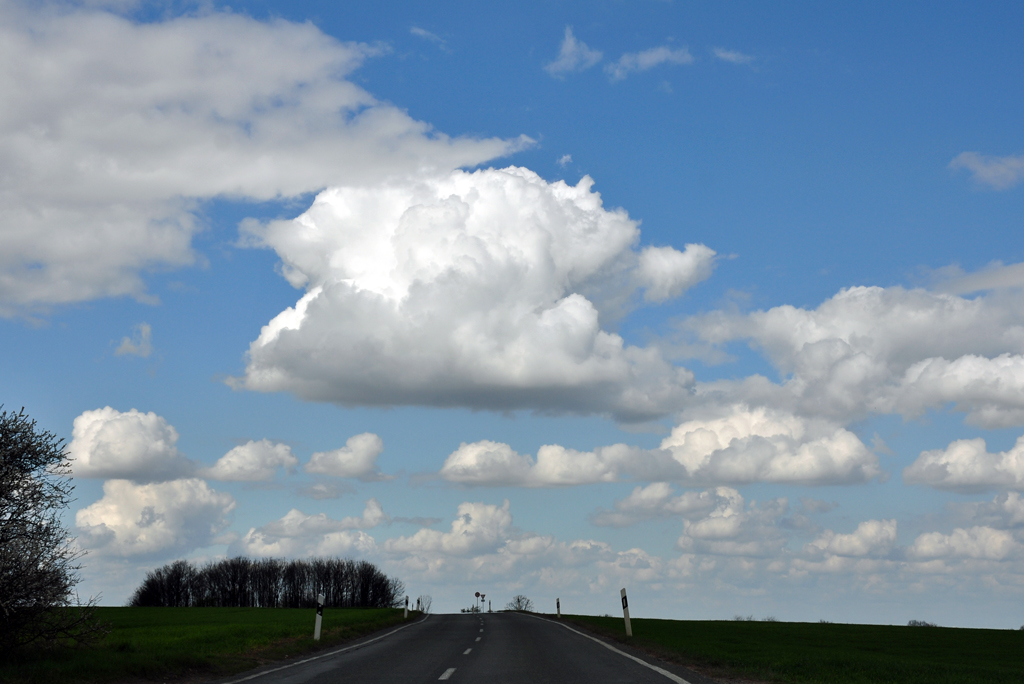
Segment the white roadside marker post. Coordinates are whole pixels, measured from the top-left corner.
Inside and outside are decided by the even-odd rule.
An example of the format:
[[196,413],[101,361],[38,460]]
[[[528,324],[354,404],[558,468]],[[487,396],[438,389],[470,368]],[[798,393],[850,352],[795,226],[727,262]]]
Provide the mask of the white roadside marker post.
[[323,610],[323,605],[326,597],[322,594],[318,594],[315,623],[314,640],[319,641],[321,636],[321,630]]
[[404,619],[408,619],[409,602],[409,598],[407,595],[405,598]]
[[560,598],[556,598],[556,606],[557,616],[560,620],[561,615],[560,608]]
[[622,606],[624,614],[625,628],[627,636],[632,638],[632,633],[626,592],[626,588],[622,588],[620,593],[621,597]]

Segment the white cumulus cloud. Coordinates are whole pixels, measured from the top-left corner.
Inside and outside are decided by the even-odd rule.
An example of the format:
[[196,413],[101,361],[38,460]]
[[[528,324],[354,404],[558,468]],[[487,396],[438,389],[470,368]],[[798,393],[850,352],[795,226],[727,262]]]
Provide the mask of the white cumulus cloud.
[[367,501],[362,516],[349,516],[337,521],[322,513],[312,515],[293,509],[280,519],[258,528],[252,528],[231,546],[232,552],[258,557],[272,556],[285,557],[320,555],[347,555],[355,553],[368,554],[375,550],[377,544],[371,536],[361,531],[386,523],[390,520],[377,500],[372,498]]
[[197,465],[177,450],[178,433],[164,418],[152,412],[144,413],[134,409],[122,413],[108,406],[100,409],[85,411],[73,420],[72,441],[68,448],[74,475],[78,477],[128,479],[138,482],[154,482],[175,479],[193,474]]
[[988,489],[1024,489],[1024,435],[1017,440],[1013,447],[1005,452],[989,453],[984,438],[967,439],[954,441],[947,448],[922,452],[912,465],[904,470],[903,477],[908,484],[922,484],[941,489],[968,491],[978,491]]
[[895,545],[897,536],[897,522],[894,518],[887,520],[869,520],[860,523],[854,532],[846,534],[840,534],[827,530],[810,544],[810,548],[834,555],[859,557],[868,556],[883,556],[888,554]]
[[826,484],[864,482],[879,475],[878,459],[853,433],[827,422],[808,420],[783,411],[735,405],[724,411],[725,415],[717,418],[686,421],[674,427],[670,435],[662,441],[661,448],[670,452],[675,460],[685,468],[687,478],[694,481],[713,483],[781,482],[807,484]]
[[747,314],[719,312],[691,318],[683,326],[704,342],[714,345],[745,339],[764,352],[783,378],[778,385],[759,375],[740,381],[719,381],[695,387],[700,404],[743,401],[752,405],[773,405],[803,416],[822,416],[842,423],[874,414],[896,413],[909,418],[951,404],[967,414],[967,422],[984,427],[1003,427],[1024,423],[1024,312],[1018,292],[1007,292],[968,299],[954,295],[902,288],[856,287],[843,290],[813,311],[786,305]]
[[245,376],[232,380],[235,387],[261,391],[290,391],[304,399],[348,405],[422,405],[608,413],[624,421],[663,415],[684,403],[693,374],[668,363],[657,350],[626,345],[620,336],[602,329],[602,320],[620,315],[644,288],[655,291],[655,300],[674,295],[708,275],[714,252],[698,244],[681,253],[659,247],[658,266],[643,267],[634,246],[640,237],[637,225],[623,210],[605,210],[589,176],[573,187],[561,181],[548,183],[530,170],[512,167],[396,180],[370,188],[338,187],[322,192],[309,210],[297,219],[247,227],[252,243],[276,249],[290,283],[307,290],[295,306],[274,317],[250,346]]
[[521,148],[528,140],[449,138],[387,103],[380,102],[345,78],[381,48],[336,41],[309,22],[261,21],[225,10],[147,23],[136,22],[104,10],[4,2],[0,6],[0,84],[5,104],[0,113],[0,308],[0,316],[62,303],[126,295],[149,301],[142,273],[153,268],[179,268],[196,262],[191,239],[201,225],[194,212],[199,201],[222,196],[260,201],[297,196],[339,183],[372,183],[386,176],[478,164]]
[[1020,553],[1020,545],[1009,532],[984,526],[974,526],[969,529],[957,528],[949,535],[938,532],[925,533],[917,537],[907,552],[909,557],[917,559],[950,558],[965,558],[995,560],[1001,560]]
[[619,60],[607,65],[605,69],[612,81],[622,80],[632,72],[645,71],[663,64],[687,65],[694,63],[694,58],[687,48],[672,49],[666,46],[662,46],[635,53],[624,53]]
[[583,71],[597,64],[602,58],[602,52],[590,48],[584,43],[576,38],[570,26],[566,26],[563,40],[558,57],[553,61],[544,66],[544,70],[554,77],[562,78],[567,72]]
[[273,479],[278,468],[283,468],[291,472],[298,464],[298,460],[292,453],[288,444],[274,443],[266,439],[257,441],[251,440],[232,449],[218,460],[213,467],[199,471],[203,476],[212,479],[226,481],[268,481]]
[[79,542],[86,549],[102,554],[122,557],[179,554],[210,545],[228,525],[228,516],[236,505],[232,495],[213,490],[201,479],[181,479],[168,482],[139,485],[126,480],[115,479],[104,482],[102,499],[76,512],[75,520]]
[[346,442],[346,446],[332,451],[314,453],[304,469],[308,473],[331,475],[336,477],[355,478],[365,481],[387,479],[380,472],[376,465],[376,459],[383,450],[383,441],[374,433],[363,433],[349,438]]
[[383,548],[391,554],[404,554],[441,553],[448,556],[463,556],[496,550],[506,542],[512,522],[508,499],[500,506],[474,502],[465,502],[459,505],[456,519],[451,524],[450,531],[444,532],[424,528],[412,535],[386,540]]
[[624,444],[599,447],[589,452],[553,445],[540,446],[535,457],[515,452],[508,444],[486,440],[463,444],[447,457],[439,473],[444,480],[470,485],[544,487],[578,485],[634,479],[659,480],[705,484],[738,484],[768,482],[814,485],[864,482],[880,475],[877,458],[854,434],[829,422],[804,419],[784,412],[741,406],[731,406],[723,417],[682,422],[662,442],[660,449],[644,449]]

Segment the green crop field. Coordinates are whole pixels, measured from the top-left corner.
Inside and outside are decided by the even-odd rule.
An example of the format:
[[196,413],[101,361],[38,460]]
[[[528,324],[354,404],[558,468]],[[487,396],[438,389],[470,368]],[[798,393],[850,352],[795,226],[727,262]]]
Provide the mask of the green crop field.
[[98,617],[110,630],[106,637],[92,646],[28,650],[0,656],[0,682],[7,684],[28,684],[62,682],[110,682],[137,679],[157,680],[223,676],[253,668],[271,660],[298,655],[346,641],[401,622],[403,611],[399,609],[324,609],[322,638],[319,643],[312,639],[315,611],[311,609],[215,608],[98,608]]
[[729,621],[683,621],[644,619],[632,619],[633,639],[626,639],[622,618],[579,616],[562,616],[571,622],[673,661],[688,665],[712,678],[750,678],[769,682],[849,684],[873,683],[938,684],[1024,683],[1024,631],[838,624]]

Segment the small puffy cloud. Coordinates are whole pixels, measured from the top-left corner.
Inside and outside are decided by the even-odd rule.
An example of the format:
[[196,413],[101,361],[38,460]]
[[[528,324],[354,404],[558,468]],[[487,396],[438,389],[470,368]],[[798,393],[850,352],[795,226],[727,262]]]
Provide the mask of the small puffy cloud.
[[721,498],[730,496],[735,490],[724,488],[699,492],[689,491],[676,497],[670,484],[663,482],[656,482],[646,486],[638,486],[625,498],[614,502],[614,511],[600,509],[591,516],[591,522],[598,526],[622,527],[653,518],[678,516],[691,518],[695,516],[700,517],[709,513],[715,508]]
[[557,161],[558,165],[563,168],[567,166],[568,164],[572,163],[572,158],[571,154],[563,154]]
[[975,526],[969,529],[957,528],[948,536],[939,532],[926,533],[919,536],[907,551],[908,557],[919,560],[943,558],[964,558],[994,560],[1002,560],[1013,555],[1019,554],[1021,545],[1015,541],[1011,533],[983,526]]
[[656,349],[628,346],[619,335],[603,330],[602,321],[622,314],[643,287],[654,291],[656,300],[674,295],[710,274],[714,252],[701,245],[689,245],[684,253],[660,247],[655,259],[633,251],[640,231],[624,210],[605,210],[589,176],[573,187],[561,181],[549,183],[527,169],[511,167],[392,181],[372,188],[336,187],[321,193],[308,211],[296,219],[246,227],[251,243],[276,249],[289,282],[306,290],[299,301],[269,322],[250,346],[245,376],[231,380],[234,387],[260,391],[289,391],[306,400],[333,402],[342,405],[402,405],[463,406],[475,409],[608,413],[625,422],[664,415],[687,400],[693,373],[668,363]]
[[688,49],[682,48],[673,50],[665,45],[635,53],[624,53],[619,60],[606,66],[605,70],[609,75],[612,81],[622,80],[633,72],[645,71],[663,64],[687,65],[693,63],[694,59]]
[[377,499],[372,498],[367,501],[362,516],[349,516],[337,521],[322,513],[310,516],[294,508],[280,519],[258,528],[252,528],[242,537],[232,544],[231,551],[258,557],[271,556],[286,557],[320,555],[346,555],[356,553],[364,554],[372,552],[376,547],[375,539],[360,530],[369,529],[390,521]]
[[345,447],[331,451],[314,453],[304,468],[307,473],[322,474],[336,477],[357,478],[364,481],[371,481],[385,479],[376,466],[376,459],[383,450],[383,441],[374,433],[362,433],[348,439]]
[[819,416],[844,423],[873,414],[898,414],[911,418],[951,404],[967,414],[967,422],[984,427],[1004,427],[1024,422],[1024,309],[1017,291],[969,298],[949,294],[899,288],[857,287],[843,290],[811,311],[787,305],[745,314],[718,312],[688,319],[683,327],[704,342],[715,346],[743,338],[762,351],[785,379],[778,385],[759,375],[739,381],[720,381],[698,385],[695,389],[699,404],[737,402],[785,408],[798,415]]
[[1018,492],[1003,492],[995,497],[992,502],[978,505],[975,514],[976,516],[988,518],[996,522],[999,527],[1012,528],[1024,526],[1024,497]]
[[505,543],[512,524],[512,518],[509,508],[509,503],[506,499],[501,507],[491,504],[466,502],[459,505],[456,519],[452,522],[450,532],[445,532],[429,529],[421,529],[412,536],[400,537],[387,540],[383,546],[386,551],[393,554],[408,554],[439,553],[451,556],[463,556],[496,550]]
[[228,525],[228,516],[235,507],[235,499],[229,494],[213,490],[201,479],[185,479],[141,485],[124,480],[115,479],[104,482],[102,499],[76,512],[75,520],[80,545],[89,550],[103,555],[124,556],[149,556],[179,554],[210,545]]
[[737,405],[729,408],[722,418],[686,421],[676,426],[661,444],[686,471],[687,478],[694,481],[724,483],[779,482],[806,484],[829,484],[863,482],[879,476],[878,459],[853,433],[828,423],[808,420],[783,411]]
[[860,523],[854,532],[847,534],[838,534],[828,529],[810,544],[808,548],[834,555],[858,557],[873,556],[885,556],[891,551],[896,542],[897,534],[897,522],[894,518],[889,520],[870,520]]
[[970,172],[975,181],[979,184],[986,185],[996,190],[1006,190],[1018,184],[1024,177],[1024,155],[1013,155],[1001,157],[996,156],[982,155],[976,152],[968,151],[960,154],[949,163],[949,168],[956,170],[965,169]]
[[544,66],[544,70],[554,77],[561,78],[567,73],[583,71],[597,64],[602,58],[602,52],[590,48],[584,43],[575,37],[570,26],[566,26],[565,33],[558,57],[550,63]]
[[213,467],[201,470],[201,475],[215,480],[252,482],[257,481],[268,481],[273,479],[278,468],[284,468],[291,472],[298,464],[298,460],[292,453],[288,444],[274,443],[266,439],[257,441],[250,441],[245,444],[235,447],[217,461]]
[[147,358],[152,352],[152,333],[151,326],[147,323],[143,322],[133,328],[133,335],[130,337],[123,337],[121,343],[114,352],[116,356],[131,355]]
[[696,284],[710,277],[714,264],[715,252],[706,246],[698,244],[688,244],[684,253],[670,247],[645,247],[641,253],[639,259],[638,277],[645,287],[644,299],[648,301],[660,302],[677,297]]
[[748,504],[737,490],[726,487],[719,487],[705,493],[703,504],[711,504],[711,510],[707,511],[702,507],[683,520],[684,531],[677,541],[677,546],[685,552],[727,556],[770,557],[778,555],[787,543],[777,523],[789,510],[787,500],[783,498],[771,500],[759,505],[755,501]]
[[6,102],[0,123],[0,316],[102,297],[130,296],[150,302],[143,276],[146,271],[186,267],[196,262],[191,238],[204,225],[195,212],[204,200],[220,197],[259,201],[296,197],[338,183],[372,183],[387,176],[479,164],[521,148],[528,140],[449,138],[392,105],[377,100],[346,78],[380,48],[335,40],[309,22],[261,21],[228,11],[205,12],[153,22],[139,22],[95,8],[0,2],[0,77]]
[[904,470],[903,477],[908,484],[922,484],[941,489],[964,491],[980,491],[988,489],[1024,489],[1024,435],[1007,452],[989,453],[984,438],[967,439],[954,441],[947,448],[922,452],[914,463]]
[[712,51],[716,58],[723,61],[734,64],[748,64],[754,61],[754,57],[738,51],[715,47]]
[[175,479],[192,474],[197,466],[177,450],[178,433],[164,418],[152,412],[143,413],[135,409],[125,412],[120,412],[108,406],[101,409],[86,411],[74,419],[71,443],[68,448],[74,476],[79,477],[129,479],[138,482],[155,482]]

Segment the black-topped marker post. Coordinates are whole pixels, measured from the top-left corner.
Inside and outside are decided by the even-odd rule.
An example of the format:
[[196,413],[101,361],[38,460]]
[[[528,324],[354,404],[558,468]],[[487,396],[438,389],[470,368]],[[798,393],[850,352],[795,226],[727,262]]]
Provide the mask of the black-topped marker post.
[[321,632],[323,609],[325,598],[324,594],[319,594],[317,601],[314,636],[314,640],[320,640]]
[[556,606],[557,616],[560,620],[561,615],[560,606],[560,598],[556,598]]
[[632,633],[626,592],[626,588],[621,588],[621,599],[624,616],[625,626],[626,633],[628,637],[632,637]]

